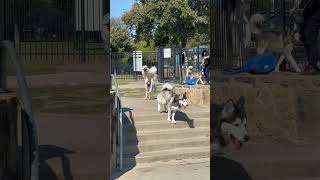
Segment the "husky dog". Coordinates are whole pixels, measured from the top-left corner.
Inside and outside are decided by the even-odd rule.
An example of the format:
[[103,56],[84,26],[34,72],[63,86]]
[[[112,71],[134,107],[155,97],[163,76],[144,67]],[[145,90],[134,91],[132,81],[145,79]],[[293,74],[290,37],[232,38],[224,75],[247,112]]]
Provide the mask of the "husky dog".
[[193,77],[192,71],[193,67],[194,66],[188,66],[186,70],[186,80],[194,78]]
[[155,82],[157,79],[157,68],[154,66],[153,66],[149,69],[145,64],[142,68],[142,75],[144,79],[145,85],[145,90],[146,92],[145,99],[151,99],[151,92],[155,92],[156,91],[156,87]]
[[186,108],[188,105],[186,94],[187,93],[181,94],[183,95],[176,94],[174,93],[173,86],[167,83],[165,84],[164,84],[161,90],[157,97],[158,107],[158,112],[162,113],[161,108],[162,106],[167,113],[168,111],[168,116],[167,120],[173,123],[176,123],[175,118],[176,111],[183,107],[184,108]]
[[213,149],[213,152],[219,153],[221,152],[221,148],[226,146],[230,144],[234,145],[235,149],[239,150],[245,142],[249,141],[249,135],[247,129],[247,117],[244,108],[244,99],[242,96],[235,104],[232,99],[228,101],[221,107],[214,107],[217,112],[212,122],[214,131],[212,135],[215,136],[212,139],[216,149]]
[[255,14],[251,16],[250,21],[250,28],[252,35],[256,36],[257,42],[257,54],[261,54],[267,51],[280,54],[280,57],[276,66],[275,71],[278,72],[281,64],[282,64],[285,59],[287,59],[289,63],[296,73],[297,72],[301,72],[301,70],[297,64],[292,54],[293,48],[293,41],[299,41],[298,27],[295,23],[294,26],[291,30],[287,30],[284,32],[263,32],[261,27],[266,21],[266,19],[264,15],[260,14]]

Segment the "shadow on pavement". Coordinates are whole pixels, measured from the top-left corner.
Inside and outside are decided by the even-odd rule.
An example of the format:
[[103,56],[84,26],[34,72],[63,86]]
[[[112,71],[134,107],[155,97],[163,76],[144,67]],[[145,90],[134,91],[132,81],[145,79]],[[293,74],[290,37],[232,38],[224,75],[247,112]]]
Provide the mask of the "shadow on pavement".
[[233,160],[231,160],[221,156],[214,156],[212,157],[211,158],[211,168],[210,170],[211,178],[215,180],[253,180],[249,175],[245,168],[240,163]]
[[178,121],[180,121],[188,123],[188,124],[190,128],[195,128],[194,124],[194,120],[189,117],[188,116],[186,113],[179,111],[177,111],[175,116],[175,120]]
[[73,178],[71,168],[71,163],[69,159],[66,155],[69,154],[73,154],[74,152],[63,148],[52,145],[40,145],[39,148],[39,179],[54,180],[58,180],[59,178],[58,177],[53,170],[46,161],[53,158],[59,158],[61,162],[61,166],[63,171],[63,176],[65,180],[73,180]]
[[124,163],[125,163],[122,171],[116,170],[112,175],[112,180],[116,179],[120,177],[132,169],[136,166],[136,162],[135,157],[139,153],[138,144],[139,142],[137,136],[137,131],[135,127],[135,121],[132,112],[133,109],[125,107],[123,107],[123,125],[124,147],[123,151],[124,155],[123,154]]

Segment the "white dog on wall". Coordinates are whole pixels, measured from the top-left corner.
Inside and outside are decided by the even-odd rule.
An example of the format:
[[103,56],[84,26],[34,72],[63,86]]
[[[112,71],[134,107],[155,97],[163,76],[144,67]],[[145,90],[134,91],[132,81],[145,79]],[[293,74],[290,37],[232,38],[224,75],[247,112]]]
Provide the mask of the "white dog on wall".
[[145,64],[142,68],[142,75],[144,79],[145,84],[145,88],[146,92],[145,99],[151,99],[151,92],[155,92],[156,90],[156,86],[155,82],[157,79],[157,68],[154,66],[153,66],[150,68],[148,68]]
[[193,66],[188,66],[188,68],[186,70],[186,80],[191,79],[193,79]]

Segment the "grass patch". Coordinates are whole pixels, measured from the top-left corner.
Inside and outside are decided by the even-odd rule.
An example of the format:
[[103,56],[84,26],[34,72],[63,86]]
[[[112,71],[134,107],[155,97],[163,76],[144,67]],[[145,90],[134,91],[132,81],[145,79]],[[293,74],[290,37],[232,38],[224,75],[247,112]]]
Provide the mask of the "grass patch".
[[104,113],[106,110],[106,91],[104,85],[79,85],[75,86],[59,86],[55,87],[35,88],[29,89],[33,99],[33,105],[35,110],[46,113],[61,113],[59,114],[68,113],[87,114]]

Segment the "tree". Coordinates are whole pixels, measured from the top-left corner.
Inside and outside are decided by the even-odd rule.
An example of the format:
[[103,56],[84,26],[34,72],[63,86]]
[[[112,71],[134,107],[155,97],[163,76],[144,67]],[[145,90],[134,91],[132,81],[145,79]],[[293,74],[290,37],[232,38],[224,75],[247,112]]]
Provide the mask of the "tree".
[[118,18],[111,18],[110,24],[111,22],[110,33],[110,44],[112,52],[116,52],[129,51],[132,49],[131,43],[131,39],[129,35],[129,30],[125,24]]
[[140,0],[139,2],[134,4],[132,9],[130,11],[126,12],[122,19],[134,34],[136,41],[145,40],[148,44],[152,39],[156,46],[177,45],[179,44],[185,47],[189,39],[196,35],[195,34],[204,32],[204,27],[208,28],[208,17],[207,19],[208,14],[204,16],[196,10],[192,9],[188,0]]

